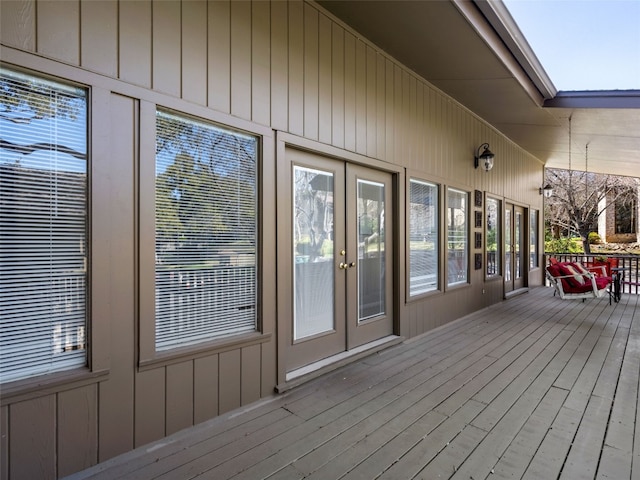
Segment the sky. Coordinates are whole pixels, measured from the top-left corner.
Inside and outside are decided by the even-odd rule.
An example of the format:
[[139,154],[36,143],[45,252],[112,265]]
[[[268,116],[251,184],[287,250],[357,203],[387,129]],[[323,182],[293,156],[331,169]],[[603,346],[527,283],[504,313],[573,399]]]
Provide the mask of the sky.
[[640,89],[640,0],[503,0],[538,59],[557,90],[615,90]]

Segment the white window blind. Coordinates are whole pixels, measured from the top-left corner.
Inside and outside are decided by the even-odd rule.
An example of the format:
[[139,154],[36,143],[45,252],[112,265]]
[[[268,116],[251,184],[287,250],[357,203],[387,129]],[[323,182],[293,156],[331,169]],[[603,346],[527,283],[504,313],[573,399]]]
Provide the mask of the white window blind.
[[156,175],[156,269],[156,332],[155,344],[158,351],[194,344],[224,336],[256,330],[256,250],[257,228],[256,208],[258,138],[159,110],[157,114]]
[[438,186],[427,182],[411,179],[410,184],[409,226],[410,234],[409,244],[410,262],[409,268],[410,272],[410,297],[438,289],[438,256],[439,252],[438,231]]
[[2,68],[0,72],[0,381],[4,382],[86,365],[85,334],[86,330],[87,264],[86,234],[87,230],[87,123],[85,90]]

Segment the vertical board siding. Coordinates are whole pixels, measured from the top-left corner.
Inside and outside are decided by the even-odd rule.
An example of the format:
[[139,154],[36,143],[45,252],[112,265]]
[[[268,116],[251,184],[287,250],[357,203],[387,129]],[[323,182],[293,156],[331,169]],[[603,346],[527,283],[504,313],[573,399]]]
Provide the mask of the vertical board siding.
[[165,0],[160,2],[156,1],[152,3],[152,80],[154,89],[177,97],[181,95],[181,74],[179,66],[181,65],[181,2],[177,0]]
[[35,0],[24,0],[22,1],[4,1],[0,2],[0,41],[5,44],[27,51],[34,51],[36,42],[35,8],[36,8]]
[[10,434],[9,455],[11,478],[20,479],[33,479],[46,480],[56,478],[56,460],[55,456],[56,442],[56,408],[55,395],[48,395],[17,403],[10,406],[9,427]]
[[135,446],[137,447],[159,439],[165,436],[166,412],[165,404],[166,378],[164,367],[152,370],[137,373],[135,379]]
[[207,3],[203,0],[192,0],[187,3],[182,2],[182,15],[181,19],[182,25],[181,60],[181,86],[182,90],[181,95],[183,99],[202,105],[206,105],[207,95],[207,49],[202,47],[207,44]]
[[243,0],[231,1],[231,78],[231,114],[246,119],[251,119],[251,87],[252,83],[251,66],[251,2]]
[[111,330],[110,378],[99,385],[99,462],[132,449],[134,445],[134,371],[132,367],[135,363],[134,351],[135,333],[135,286],[134,282],[135,246],[130,239],[134,237],[134,210],[135,204],[134,169],[137,159],[138,103],[132,99],[113,94],[110,100],[110,126],[111,138],[119,140],[111,142],[111,154],[109,160],[109,176],[101,180],[109,185],[109,217],[99,219],[101,223],[108,224],[110,233],[108,247],[110,261],[108,267],[99,273],[109,278],[109,291],[111,302],[111,316],[109,323]]
[[271,25],[270,21],[271,11],[271,3],[262,1],[252,3],[251,62],[251,73],[253,77],[251,87],[252,92],[251,96],[252,120],[261,125],[269,125],[271,117],[271,100],[270,96],[271,84],[270,62],[271,58]]
[[288,67],[288,14],[286,2],[276,2],[271,4],[271,62],[270,66],[271,94],[271,127],[278,130],[286,130],[288,122]]
[[366,59],[366,46],[360,39],[356,39],[355,44],[355,138],[355,151],[360,154],[367,155],[367,105],[366,101],[367,95],[367,82]]
[[261,395],[261,381],[260,368],[261,358],[260,345],[255,345],[241,349],[241,362],[242,368],[240,377],[242,382],[241,389],[241,404],[246,405],[251,403],[260,399]]
[[70,0],[66,2],[36,2],[37,13],[36,26],[36,45],[37,53],[75,65],[80,64],[80,0]]
[[318,87],[319,91],[318,132],[318,138],[320,142],[330,144],[332,140],[332,59],[332,24],[329,18],[324,15],[319,15],[319,69],[319,83]]
[[150,88],[151,84],[151,67],[152,19],[152,7],[151,0],[142,0],[134,2],[119,2],[119,27],[118,31],[119,37],[118,47],[119,69],[119,77],[124,81]]
[[241,352],[237,349],[219,354],[219,383],[220,387],[219,394],[219,413],[221,414],[237,408],[241,405]]
[[9,433],[9,422],[8,418],[9,412],[9,406],[0,407],[0,480],[9,480],[9,442],[10,438]]
[[193,425],[193,361],[186,361],[181,363],[167,366],[166,369],[166,434],[169,435],[189,426]]
[[371,46],[367,46],[365,56],[366,74],[366,151],[368,156],[377,157],[377,124],[379,119],[377,109],[377,96],[378,92],[377,85],[377,65],[376,52]]
[[319,79],[319,52],[318,29],[318,11],[310,5],[305,3],[303,10],[304,25],[303,32],[303,67],[303,106],[304,136],[314,140],[318,140]]
[[218,364],[218,355],[213,355],[206,357],[194,360],[194,423],[198,423],[214,417],[218,414],[219,385],[218,374],[219,369]]
[[332,33],[331,94],[331,100],[332,104],[331,108],[332,144],[339,148],[343,148],[345,143],[345,56],[345,42],[344,44],[345,33],[343,29],[336,24],[332,22]]
[[208,42],[207,46],[208,62],[208,106],[224,113],[230,113],[231,96],[230,73],[231,42],[230,25],[230,1],[215,1],[208,4]]
[[57,459],[58,469],[57,473],[59,477],[66,476],[94,465],[97,461],[98,452],[97,423],[97,386],[95,384],[59,393],[57,400],[57,435],[58,455]]
[[344,149],[351,151],[356,151],[356,67],[355,63],[356,53],[356,38],[350,33],[345,31],[344,38]]
[[288,31],[289,35],[288,40],[288,131],[297,135],[304,135],[304,80],[305,76],[304,67],[304,31],[303,24],[304,20],[303,7],[302,2],[288,2]]
[[81,4],[81,44],[80,48],[81,58],[81,65],[86,68],[112,77],[117,77],[118,71],[118,3],[111,1],[103,0],[99,1],[85,2]]

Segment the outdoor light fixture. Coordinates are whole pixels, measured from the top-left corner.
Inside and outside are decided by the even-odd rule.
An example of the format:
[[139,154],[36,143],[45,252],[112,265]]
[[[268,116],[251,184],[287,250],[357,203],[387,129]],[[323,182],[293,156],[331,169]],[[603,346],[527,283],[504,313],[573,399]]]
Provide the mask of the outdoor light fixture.
[[[487,172],[493,168],[494,158],[495,155],[489,150],[489,143],[483,143],[478,149],[477,155],[474,158],[474,165],[477,169],[481,164],[484,169]],[[484,148],[481,154],[480,150]]]
[[546,186],[539,188],[539,193],[540,195],[544,195],[545,198],[547,198],[551,197],[553,193],[553,189],[550,184],[547,184]]

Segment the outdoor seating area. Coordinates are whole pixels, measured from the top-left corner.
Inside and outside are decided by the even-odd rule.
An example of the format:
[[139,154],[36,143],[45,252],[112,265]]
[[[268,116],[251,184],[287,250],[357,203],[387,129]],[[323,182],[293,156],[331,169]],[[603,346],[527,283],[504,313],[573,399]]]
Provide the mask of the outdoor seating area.
[[552,294],[550,288],[540,287],[479,311],[279,395],[264,399],[72,475],[69,479],[107,479],[204,478],[229,479],[356,479],[442,478],[461,479],[559,479],[636,478],[640,467],[640,444],[637,431],[640,360],[640,295],[626,294],[610,308],[604,297],[587,302],[567,302]]
[[609,294],[610,305],[613,293],[611,289],[612,281],[612,277],[607,275],[606,267],[602,266],[585,267],[580,262],[566,262],[550,261],[549,265],[546,269],[546,276],[548,281],[554,287],[555,291],[561,299],[576,299],[599,298]]

